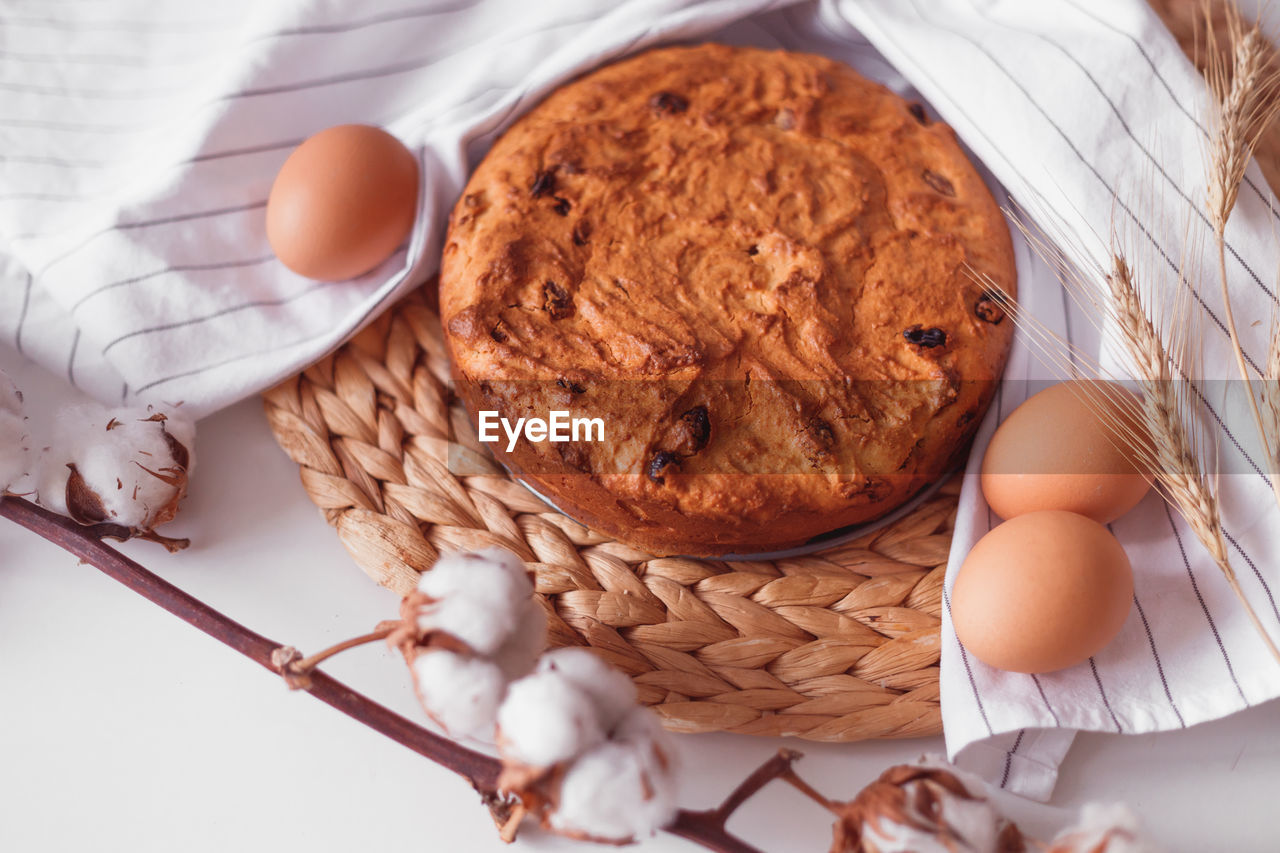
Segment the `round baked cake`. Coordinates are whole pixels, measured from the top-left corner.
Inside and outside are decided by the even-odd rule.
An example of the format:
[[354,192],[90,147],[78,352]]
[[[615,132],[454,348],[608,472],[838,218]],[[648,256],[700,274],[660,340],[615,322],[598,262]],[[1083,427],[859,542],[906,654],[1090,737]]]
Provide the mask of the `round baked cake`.
[[831,530],[878,517],[899,506],[958,463],[1001,374],[1014,325],[966,265],[1012,295],[1016,283],[1010,234],[998,206],[947,126],[844,65],[820,56],[717,45],[658,49],[595,71],[557,91],[508,130],[477,168],[452,214],[440,275],[440,308],[459,393],[488,446],[517,475],[575,519],[655,554],[721,555],[789,548]]

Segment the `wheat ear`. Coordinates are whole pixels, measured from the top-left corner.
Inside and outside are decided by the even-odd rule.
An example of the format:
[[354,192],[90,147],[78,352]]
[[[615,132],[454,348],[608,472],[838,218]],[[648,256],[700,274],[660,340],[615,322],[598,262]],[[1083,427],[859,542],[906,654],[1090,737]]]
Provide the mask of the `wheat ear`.
[[[1165,496],[1186,522],[1218,567],[1273,657],[1280,663],[1280,652],[1240,585],[1228,556],[1217,493],[1210,485],[1200,462],[1202,455],[1187,425],[1191,422],[1191,402],[1179,388],[1192,381],[1191,371],[1185,369],[1186,353],[1170,352],[1144,306],[1131,269],[1122,254],[1112,253],[1112,268],[1106,278],[1108,300],[1142,390],[1142,421],[1152,436],[1148,450],[1153,472]],[[1180,365],[1182,377],[1173,377],[1173,365]],[[1187,353],[1194,349],[1194,342],[1187,342]]]
[[[1205,26],[1205,75],[1215,104],[1210,113],[1210,132],[1206,156],[1207,206],[1214,233],[1225,319],[1239,373],[1245,383],[1245,391],[1263,450],[1272,462],[1268,427],[1251,384],[1252,376],[1246,362],[1233,311],[1225,263],[1225,230],[1236,201],[1240,186],[1256,145],[1280,107],[1280,75],[1272,62],[1274,51],[1257,24],[1246,30],[1238,9],[1233,2],[1228,11],[1226,49],[1220,47],[1212,22],[1209,0],[1203,0],[1202,9]],[[1280,405],[1280,394],[1267,392],[1274,377],[1270,358],[1263,393],[1275,429],[1275,414]],[[1268,465],[1268,476],[1277,504],[1280,508],[1280,474],[1274,465]],[[1276,346],[1273,335],[1272,356]]]
[[[997,288],[992,289],[1034,353],[1047,364],[1073,376],[1096,380],[1099,392],[1079,395],[1110,428],[1111,438],[1125,446],[1142,469],[1156,480],[1161,496],[1183,519],[1217,566],[1271,655],[1280,663],[1280,653],[1242,589],[1229,560],[1215,480],[1206,473],[1195,427],[1196,400],[1190,392],[1200,349],[1198,314],[1191,303],[1195,276],[1188,276],[1195,255],[1185,247],[1177,281],[1163,291],[1174,294],[1173,309],[1164,311],[1158,323],[1145,305],[1133,268],[1113,236],[1106,267],[1091,259],[1098,255],[1087,250],[1054,212],[1041,206],[1032,218],[1021,207],[1008,213],[1035,253],[1055,272],[1065,290],[1093,325],[1119,330],[1120,341],[1142,393],[1139,400],[1108,390],[1116,380],[1100,364],[1048,330],[1036,318],[1019,310],[1013,300]],[[1048,228],[1032,224],[1034,218]]]

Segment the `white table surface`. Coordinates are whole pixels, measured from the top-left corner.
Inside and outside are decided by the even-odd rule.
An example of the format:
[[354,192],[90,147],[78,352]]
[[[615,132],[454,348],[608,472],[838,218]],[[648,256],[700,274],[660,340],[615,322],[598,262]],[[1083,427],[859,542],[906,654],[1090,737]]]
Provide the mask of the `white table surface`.
[[[279,679],[34,535],[0,519],[0,851],[323,851],[392,850],[461,851],[605,849],[527,831],[512,849],[504,845],[466,782],[302,693],[289,693]],[[136,560],[254,630],[307,652],[355,635],[396,614],[397,601],[357,569],[306,496],[292,464],[275,445],[256,398],[202,422],[192,493],[169,532],[192,537],[192,548],[174,557],[145,542],[123,547]],[[1170,851],[1266,851],[1279,849],[1280,706],[1273,704],[1184,732],[1143,736],[1081,735],[1064,766],[1053,805],[1073,809],[1090,800],[1127,800]],[[941,738],[829,746],[722,734],[679,737],[685,772],[682,801],[686,807],[708,807],[781,745],[803,750],[800,773],[832,798],[848,798],[888,766],[943,749]],[[795,792],[776,782],[741,809],[730,827],[767,851],[826,851],[830,843],[830,817]],[[325,666],[329,672],[412,719],[420,719],[402,662],[380,645],[348,652]],[[0,361],[38,410],[64,394],[60,381],[1,348]],[[1010,808],[1026,830],[1045,834],[1060,826],[1064,814],[1054,809],[1016,801]],[[646,853],[700,849],[662,834],[638,848]]]

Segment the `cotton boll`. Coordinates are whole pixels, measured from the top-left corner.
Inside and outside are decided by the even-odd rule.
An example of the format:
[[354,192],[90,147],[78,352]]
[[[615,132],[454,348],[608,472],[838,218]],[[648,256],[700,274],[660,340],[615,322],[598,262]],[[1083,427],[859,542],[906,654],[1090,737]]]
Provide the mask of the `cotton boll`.
[[421,574],[418,590],[434,598],[444,598],[460,592],[476,593],[492,601],[510,606],[519,604],[533,596],[533,587],[522,561],[507,550],[490,547],[473,552],[449,554],[440,558],[429,571]]
[[100,498],[106,519],[132,528],[149,529],[171,520],[176,514],[178,501],[185,490],[186,466],[177,464],[169,447],[163,428],[153,423],[140,423],[136,420],[119,421],[120,425],[107,433],[109,440],[85,446],[75,459],[76,471]]
[[430,650],[416,656],[412,666],[418,694],[426,712],[452,735],[469,737],[492,743],[498,709],[508,682],[497,665],[487,660],[444,650]]
[[550,825],[558,831],[603,841],[622,842],[650,836],[673,819],[676,811],[675,786],[669,776],[655,775],[646,754],[646,744],[628,741],[611,741],[596,747],[580,757],[569,767],[560,785],[555,809],[550,816]]
[[417,626],[422,633],[441,632],[451,635],[464,643],[478,654],[489,657],[498,651],[510,631],[513,614],[508,610],[496,608],[482,598],[459,592],[421,606],[418,611]]
[[512,683],[498,712],[499,746],[505,762],[512,760],[528,766],[545,768],[573,758],[606,738],[592,697],[566,677],[555,671],[540,671]]
[[587,649],[570,647],[552,650],[543,655],[538,663],[538,672],[556,672],[587,694],[596,707],[599,719],[606,732],[610,732],[638,703],[638,691],[631,679]]
[[1052,842],[1047,853],[1157,853],[1158,848],[1143,833],[1136,815],[1125,805],[1090,803],[1083,807],[1078,823],[1059,834]]
[[661,787],[668,791],[674,803],[679,766],[673,738],[663,727],[657,714],[651,708],[636,706],[619,722],[610,740],[631,746],[644,767],[651,784],[655,789]]
[[482,655],[494,655],[517,628],[527,607],[532,604],[533,587],[520,559],[502,549],[488,548],[477,552],[444,556],[419,579],[418,591],[434,600],[420,608],[417,624],[423,632],[440,631],[453,635]]
[[193,443],[194,427],[188,420],[149,410],[127,408],[109,409],[93,404],[67,406],[59,412],[51,445],[41,458],[37,486],[40,502],[53,511],[68,515],[80,523],[110,522],[137,530],[150,530],[174,518],[178,503],[185,494],[189,473],[194,463]]
[[547,635],[547,617],[541,605],[531,597],[525,603],[516,623],[505,640],[492,657],[510,680],[520,678],[532,672],[538,659],[546,645]]
[[988,853],[992,851],[1022,849],[1023,837],[1017,826],[1006,819],[982,796],[980,784],[968,785],[948,768],[911,765],[890,767],[875,781],[862,790],[854,800],[839,807],[832,853]]

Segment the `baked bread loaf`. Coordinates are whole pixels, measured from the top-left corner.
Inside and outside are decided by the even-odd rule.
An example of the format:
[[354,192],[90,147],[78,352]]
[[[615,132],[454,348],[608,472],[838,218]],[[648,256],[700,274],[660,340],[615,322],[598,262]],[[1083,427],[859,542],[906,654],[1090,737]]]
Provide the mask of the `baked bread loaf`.
[[[1010,236],[1000,210],[948,127],[840,63],[815,55],[704,45],[658,49],[600,69],[558,90],[512,126],[477,168],[452,214],[440,275],[440,308],[459,392],[474,420],[484,411],[491,446],[512,472],[583,523],[656,554],[714,555],[778,550],[891,511],[959,461],[999,378],[1013,331],[995,299],[965,271],[966,263],[1012,295],[1016,280]],[[604,441],[538,441],[528,432],[512,444],[493,419],[546,418],[555,410],[602,421]]]

